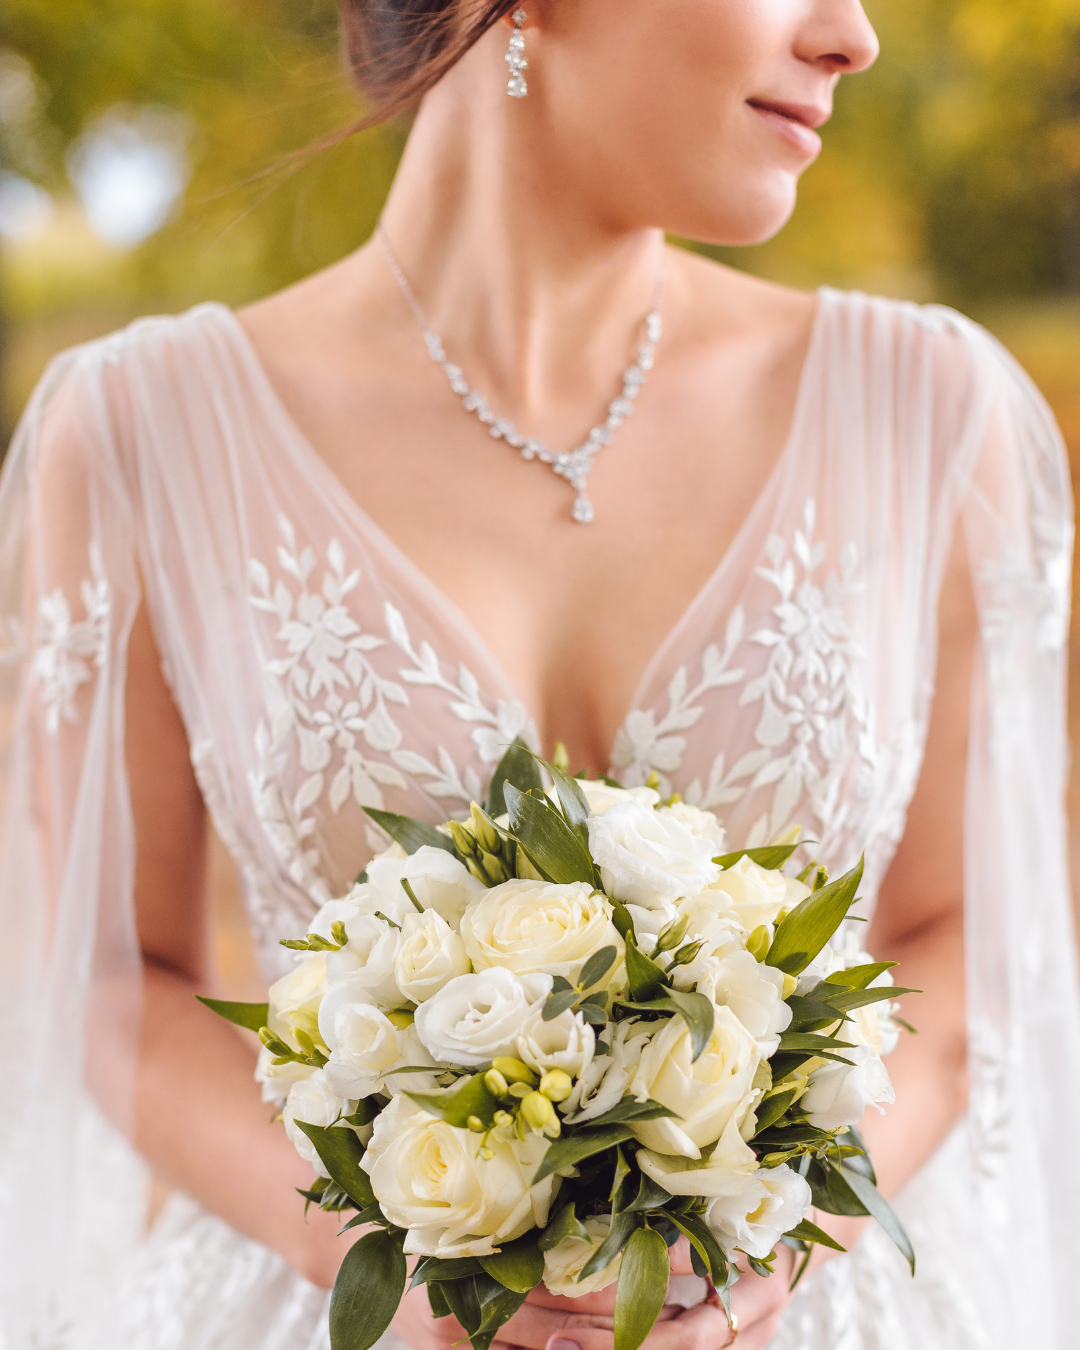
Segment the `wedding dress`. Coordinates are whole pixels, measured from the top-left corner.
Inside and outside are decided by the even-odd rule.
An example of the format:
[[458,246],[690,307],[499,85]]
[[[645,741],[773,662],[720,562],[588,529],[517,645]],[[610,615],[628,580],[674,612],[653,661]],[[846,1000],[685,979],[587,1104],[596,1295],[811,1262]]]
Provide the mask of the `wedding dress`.
[[[317,904],[345,890],[381,842],[360,809],[368,804],[436,820],[467,809],[509,740],[536,735],[528,710],[469,621],[352,500],[287,415],[234,316],[207,304],[179,317],[149,319],[57,358],[34,396],[12,448],[0,488],[0,614],[10,746],[0,894],[4,1069],[0,1129],[0,1347],[23,1350],[326,1350],[326,1298],[267,1251],[177,1194],[146,1232],[146,1171],[126,1143],[139,1006],[138,953],[132,919],[134,839],[123,752],[125,646],[138,605],[145,600],[206,804],[243,877],[252,928],[267,981],[289,966],[278,939],[302,933]],[[1079,1208],[1080,1030],[1064,839],[1064,684],[1072,528],[1064,451],[1046,406],[1014,362],[980,329],[952,312],[822,290],[787,447],[725,557],[647,666],[612,752],[612,773],[632,785],[656,771],[668,789],[719,815],[732,847],[763,842],[799,820],[833,872],[867,855],[866,914],[899,840],[920,769],[936,669],[936,600],[955,527],[966,533],[982,626],[972,698],[964,863],[972,1099],[966,1118],[896,1202],[919,1254],[915,1279],[879,1230],[825,1267],[798,1291],[772,1344],[778,1350],[1065,1350],[1074,1343],[1072,1300]]]

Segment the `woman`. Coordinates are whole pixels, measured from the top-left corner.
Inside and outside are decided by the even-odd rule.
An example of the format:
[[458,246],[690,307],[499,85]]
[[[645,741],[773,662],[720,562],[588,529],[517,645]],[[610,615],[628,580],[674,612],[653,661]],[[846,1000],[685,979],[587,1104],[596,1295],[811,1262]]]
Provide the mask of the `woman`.
[[[192,998],[208,982],[203,860],[209,815],[240,866],[267,978],[288,969],[278,944],[357,874],[377,847],[360,808],[375,804],[434,820],[467,807],[507,742],[518,735],[633,785],[650,775],[721,817],[734,847],[803,822],[831,870],[868,856],[868,947],[898,960],[918,1031],[890,1059],[897,1105],[865,1125],[881,1183],[908,1223],[920,1260],[914,1281],[884,1236],[851,1219],[830,1222],[847,1247],[790,1295],[784,1248],[773,1280],[747,1274],[735,1290],[741,1350],[966,1350],[984,1346],[1065,1347],[1070,1333],[1060,1272],[1077,1256],[1075,1145],[1080,1053],[1063,837],[1063,679],[1071,530],[1063,449],[1044,404],[1010,359],[980,330],[949,311],[772,286],[665,246],[662,231],[733,246],[767,239],[787,220],[840,77],[869,67],[878,45],[858,0],[527,0],[419,0],[405,9],[341,0],[349,57],[384,112],[422,100],[378,238],[336,266],[236,316],[216,305],[136,326],[59,358],[34,396],[4,475],[1,525],[15,729],[4,860],[7,1068],[5,1346],[282,1350],[326,1346],[325,1299],[347,1241],[292,1193],[311,1180],[253,1083],[254,1052]],[[505,1329],[501,1344],[549,1350],[610,1350],[611,1290],[571,1304],[538,1292]],[[648,1349],[715,1350],[733,1337],[717,1309],[671,1303]],[[454,1341],[418,1291],[398,1314],[395,1334],[416,1350]],[[125,1136],[174,1192],[145,1238],[146,1176]],[[602,426],[575,461],[546,464],[542,446],[571,447],[594,416]],[[509,423],[478,423],[473,388]],[[627,399],[603,417],[628,360]]]

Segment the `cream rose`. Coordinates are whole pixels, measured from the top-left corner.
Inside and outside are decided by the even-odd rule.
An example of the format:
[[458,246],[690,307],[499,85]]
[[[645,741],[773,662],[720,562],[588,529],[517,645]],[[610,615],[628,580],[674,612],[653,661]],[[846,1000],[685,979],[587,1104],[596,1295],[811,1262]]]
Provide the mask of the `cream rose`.
[[332,1090],[343,1098],[360,1099],[383,1090],[385,1073],[400,1061],[399,1032],[383,1012],[369,1002],[365,987],[355,982],[355,977],[332,987],[324,997],[320,1010],[319,1025],[322,1038],[331,1054],[323,1071]]
[[310,1139],[296,1124],[298,1120],[321,1127],[333,1126],[342,1115],[347,1113],[347,1102],[331,1089],[324,1070],[318,1070],[303,1080],[294,1083],[290,1090],[282,1115],[287,1135],[300,1156],[311,1164],[320,1176],[328,1175]]
[[275,982],[270,988],[268,995],[268,1026],[294,1049],[300,1049],[293,1033],[298,1028],[313,1036],[317,1035],[317,1016],[320,1003],[327,988],[327,971],[325,954],[319,953],[302,958],[293,970]]
[[761,1169],[742,1179],[743,1185],[713,1199],[705,1213],[706,1223],[728,1256],[733,1257],[737,1249],[758,1260],[767,1257],[781,1237],[804,1219],[811,1206],[812,1199],[809,1184],[787,1164],[771,1169]]
[[394,960],[394,974],[397,985],[405,997],[418,1004],[431,998],[453,979],[470,971],[470,963],[461,938],[438,912],[432,909],[422,915],[414,912],[404,915],[400,940]]
[[728,1007],[757,1042],[762,1054],[768,1058],[777,1050],[780,1035],[791,1024],[792,1012],[784,1000],[784,977],[782,972],[758,962],[746,949],[732,952],[721,958],[700,956],[692,963],[675,969],[674,980],[677,987],[687,989],[694,987],[712,1000],[715,1005]]
[[539,1003],[527,1014],[517,1038],[517,1057],[542,1075],[550,1070],[561,1069],[575,1079],[591,1064],[595,1049],[595,1032],[581,1015],[567,1010],[550,1021],[543,1021],[543,1004]]
[[750,932],[762,925],[773,925],[781,910],[794,908],[811,892],[806,885],[777,871],[760,867],[744,855],[737,863],[722,872],[711,888],[727,895],[745,931]]
[[405,915],[416,911],[402,885],[402,879],[407,880],[423,909],[435,911],[455,930],[469,901],[487,890],[459,860],[446,850],[426,845],[405,859],[383,859],[372,862],[368,868],[369,885],[373,894],[373,906],[400,923]]
[[518,976],[508,969],[495,968],[457,977],[417,1009],[415,1025],[421,1041],[438,1061],[470,1067],[481,1066],[499,1056],[517,1056],[517,1038],[528,1013],[549,994],[552,986],[551,977],[543,974]]
[[461,920],[461,938],[475,971],[497,966],[523,974],[539,973],[562,976],[575,983],[586,960],[598,950],[609,945],[621,950],[624,944],[612,922],[613,908],[607,899],[585,882],[559,885],[542,881],[514,879],[484,892],[470,903]]
[[828,1061],[810,1074],[808,1088],[799,1101],[800,1109],[805,1112],[811,1125],[822,1130],[832,1130],[859,1123],[872,1104],[884,1115],[883,1103],[892,1103],[895,1099],[894,1090],[887,1070],[879,1054],[871,1046],[857,1045],[852,1049],[843,1051],[844,1057],[851,1061],[850,1065]]
[[712,861],[713,844],[694,833],[670,813],[660,812],[636,800],[616,803],[601,815],[589,817],[588,826],[591,853],[600,870],[607,893],[616,899],[651,909],[661,903],[697,893],[714,882],[720,874],[720,867]]
[[545,1137],[531,1135],[523,1142],[495,1130],[486,1137],[491,1158],[480,1157],[477,1135],[435,1118],[404,1097],[395,1097],[375,1122],[372,1138],[362,1161],[382,1210],[389,1221],[408,1230],[404,1247],[405,1253],[453,1258],[491,1254],[500,1243],[513,1240],[535,1226],[545,1227],[556,1180],[551,1176],[537,1186],[529,1185],[550,1143]]
[[367,1001],[385,1009],[399,1008],[406,1001],[396,982],[394,968],[401,932],[393,924],[370,913],[360,912],[344,922],[348,941],[341,950],[325,953],[327,979],[332,983],[349,979],[354,989],[367,991]]
[[636,1138],[651,1151],[699,1158],[702,1147],[719,1139],[732,1119],[740,1130],[761,1095],[752,1086],[761,1057],[758,1045],[728,1007],[717,1007],[712,1037],[695,1063],[689,1031],[679,1015],[666,1022],[643,1049],[629,1091],[639,1102],[650,1098],[671,1109],[679,1118],[640,1122],[633,1126]]
[[588,1238],[567,1237],[544,1256],[544,1283],[550,1293],[560,1297],[579,1297],[606,1288],[618,1278],[621,1262],[621,1252],[599,1272],[579,1282],[577,1276],[610,1234],[611,1215],[587,1217],[583,1222]]
[[716,1197],[739,1193],[745,1188],[745,1178],[754,1174],[757,1169],[757,1156],[740,1135],[736,1122],[732,1119],[707,1159],[694,1159],[642,1149],[637,1152],[637,1162],[643,1172],[674,1196],[685,1195]]

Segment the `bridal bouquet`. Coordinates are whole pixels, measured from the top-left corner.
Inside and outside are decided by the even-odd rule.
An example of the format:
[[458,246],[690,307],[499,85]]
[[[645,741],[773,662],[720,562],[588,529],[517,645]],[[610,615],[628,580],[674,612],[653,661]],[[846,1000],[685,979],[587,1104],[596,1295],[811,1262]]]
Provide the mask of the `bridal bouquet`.
[[369,813],[393,840],[346,897],[323,905],[306,937],[284,943],[298,952],[297,968],[273,985],[266,1006],[203,1000],[224,1016],[258,1031],[263,1045],[258,1070],[266,1098],[279,1104],[290,1139],[319,1175],[305,1198],[329,1211],[357,1210],[346,1227],[368,1228],[343,1259],[330,1307],[333,1350],[368,1350],[388,1327],[407,1284],[426,1284],[433,1316],[455,1315],[477,1350],[485,1350],[535,1285],[572,1298],[616,1283],[615,1350],[637,1350],[666,1301],[670,1246],[685,1235],[695,1268],[726,1308],[739,1267],[770,1275],[778,1241],[803,1253],[800,1275],[814,1243],[844,1250],[806,1217],[809,1210],[877,1217],[913,1263],[909,1241],[880,1193],[856,1127],[868,1105],[893,1101],[883,1058],[898,1036],[889,963],[874,963],[850,941],[829,945],[857,896],[862,864],[832,883],[814,862],[794,878],[781,870],[798,847],[797,833],[769,847],[727,853],[716,817],[652,790],[577,779],[515,744],[495,771],[486,807],[438,828],[373,809]]

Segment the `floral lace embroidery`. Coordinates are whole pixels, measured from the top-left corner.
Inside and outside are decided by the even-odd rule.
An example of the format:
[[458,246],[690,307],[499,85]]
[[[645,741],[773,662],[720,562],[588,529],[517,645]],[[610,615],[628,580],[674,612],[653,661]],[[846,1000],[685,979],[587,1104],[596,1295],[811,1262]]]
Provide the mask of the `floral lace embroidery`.
[[90,682],[95,671],[106,663],[111,611],[111,592],[104,574],[99,549],[91,544],[90,553],[91,577],[82,581],[80,591],[85,617],[75,621],[66,594],[59,588],[39,598],[37,609],[36,638],[30,669],[30,680],[38,689],[45,712],[45,726],[49,735],[56,735],[62,720],[76,725],[80,718],[75,699],[81,686]]
[[[471,734],[481,761],[492,764],[517,735],[539,747],[535,728],[519,701],[500,702],[494,712],[484,704],[475,675],[460,664],[456,683],[443,675],[438,656],[427,641],[415,650],[402,615],[388,602],[384,610],[388,636],[413,664],[399,672],[402,683],[378,673],[371,656],[387,645],[387,637],[363,631],[346,603],[362,577],[359,569],[348,570],[343,547],[335,537],[329,543],[321,579],[317,579],[318,560],[312,547],[299,548],[293,524],[280,513],[277,564],[292,584],[280,578],[272,583],[269,568],[256,558],[249,562],[252,607],[277,619],[275,639],[281,653],[263,660],[267,710],[256,731],[257,767],[248,775],[256,811],[273,847],[292,880],[318,899],[326,889],[318,874],[319,852],[310,845],[316,829],[315,807],[325,798],[336,815],[350,799],[361,807],[384,808],[383,788],[407,790],[407,773],[431,796],[458,799],[464,808],[481,793],[480,777],[471,766],[460,772],[446,748],[436,747],[437,764],[402,745],[403,736],[392,709],[411,705],[405,684],[435,688],[451,695],[450,709],[461,721],[479,723]],[[296,757],[305,776],[291,796],[281,787]]]

